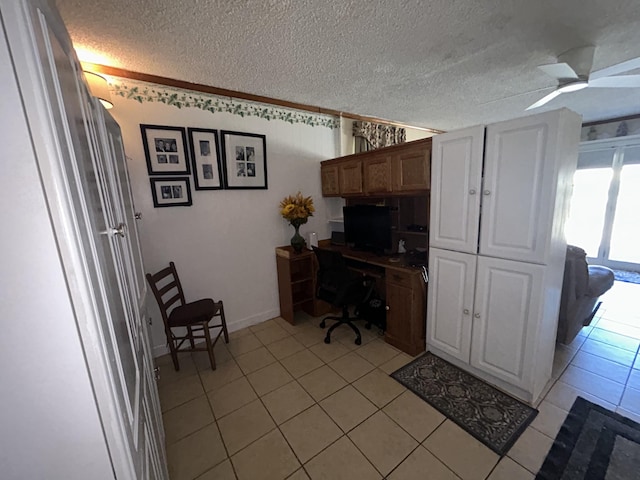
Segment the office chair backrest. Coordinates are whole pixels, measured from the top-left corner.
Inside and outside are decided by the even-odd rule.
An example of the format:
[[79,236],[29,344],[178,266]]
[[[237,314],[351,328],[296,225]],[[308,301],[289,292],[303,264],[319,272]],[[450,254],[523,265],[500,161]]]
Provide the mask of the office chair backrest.
[[313,247],[313,249],[317,257],[319,269],[317,275],[316,296],[321,299],[335,305],[341,305],[348,297],[352,296],[352,292],[357,288],[360,281],[348,268],[343,256],[340,252]]

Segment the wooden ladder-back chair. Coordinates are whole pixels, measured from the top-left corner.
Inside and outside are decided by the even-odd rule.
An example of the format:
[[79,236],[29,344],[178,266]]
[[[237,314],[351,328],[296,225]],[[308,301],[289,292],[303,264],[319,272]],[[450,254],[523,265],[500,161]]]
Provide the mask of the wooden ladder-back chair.
[[[214,347],[221,334],[224,334],[225,343],[229,342],[223,304],[222,300],[217,302],[209,298],[186,303],[184,293],[174,263],[170,262],[169,266],[154,274],[147,273],[146,277],[160,309],[175,370],[179,371],[178,353],[188,351],[207,351],[212,369],[216,369],[214,353]],[[205,347],[196,347],[195,339],[204,339]],[[209,324],[216,317],[220,317],[220,323]],[[220,330],[212,337],[210,330],[216,328]],[[181,329],[186,330],[186,334],[181,336],[179,334]]]

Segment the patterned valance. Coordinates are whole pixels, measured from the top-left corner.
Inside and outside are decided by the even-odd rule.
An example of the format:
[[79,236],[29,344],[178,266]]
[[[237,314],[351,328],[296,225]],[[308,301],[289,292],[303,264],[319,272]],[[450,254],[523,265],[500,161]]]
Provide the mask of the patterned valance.
[[395,145],[406,141],[406,132],[404,128],[394,126],[361,121],[354,121],[353,126],[353,134],[356,139],[356,153],[375,149],[387,146]]

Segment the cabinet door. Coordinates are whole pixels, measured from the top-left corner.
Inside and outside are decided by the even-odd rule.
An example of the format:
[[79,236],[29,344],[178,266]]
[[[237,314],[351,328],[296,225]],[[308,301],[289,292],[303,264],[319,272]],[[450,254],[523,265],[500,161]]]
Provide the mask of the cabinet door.
[[392,176],[391,172],[392,158],[390,154],[379,154],[363,160],[363,169],[364,193],[386,193],[391,192],[392,186]]
[[332,164],[330,165],[321,165],[321,174],[322,196],[340,196],[339,179],[339,169],[337,164]]
[[430,245],[435,247],[476,254],[478,241],[480,199],[484,137],[484,126],[471,128],[435,136],[433,140],[431,204]]
[[385,340],[392,345],[413,356],[425,352],[425,334],[424,283],[420,275],[413,272],[402,272],[395,270],[387,269],[385,286],[387,307],[387,322],[385,334]]
[[528,390],[531,383],[537,343],[537,332],[540,323],[544,266],[479,256],[474,311],[473,335],[471,353],[471,365],[511,384]]
[[556,131],[558,127],[558,116],[556,111],[487,126],[487,133],[482,206],[482,221],[479,253],[483,255],[544,264],[547,256],[556,198]]
[[477,256],[468,254],[431,248],[429,255],[429,276],[427,310],[427,345],[441,350],[468,364],[470,348],[472,324],[472,314],[476,265]]
[[431,152],[429,144],[422,144],[415,146],[409,146],[403,149],[394,155],[393,164],[393,191],[406,191],[427,190],[431,187],[430,168],[430,160]]
[[342,194],[357,194],[362,193],[362,164],[361,160],[353,160],[339,163],[339,170],[340,192]]

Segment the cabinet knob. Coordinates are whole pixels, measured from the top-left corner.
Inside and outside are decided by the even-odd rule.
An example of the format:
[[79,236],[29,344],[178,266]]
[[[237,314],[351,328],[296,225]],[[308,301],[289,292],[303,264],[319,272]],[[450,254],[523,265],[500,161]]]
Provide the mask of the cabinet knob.
[[476,318],[480,318],[480,314],[479,313],[475,313],[474,316]]
[[467,315],[470,313],[469,310],[470,309],[464,309],[463,312],[466,316]]
[[390,309],[389,305],[386,305],[385,308],[386,311],[389,311]]
[[155,367],[154,370],[154,379],[157,381],[161,380],[160,379],[160,367]]
[[490,195],[491,192],[488,190],[484,190],[484,195]]
[[474,195],[476,194],[476,190],[474,189],[470,189],[469,192],[470,195]]
[[136,220],[138,220],[142,219],[142,213],[140,212],[135,212],[135,215],[134,216]]

